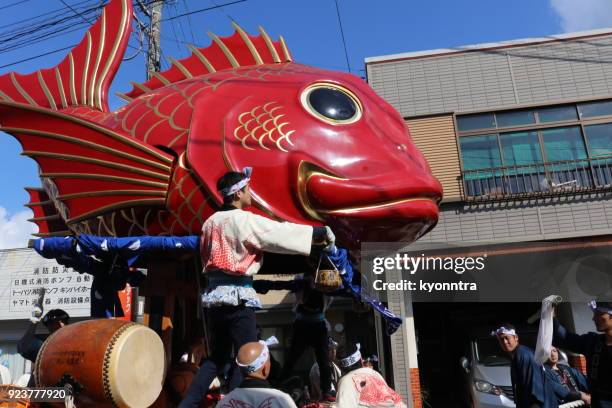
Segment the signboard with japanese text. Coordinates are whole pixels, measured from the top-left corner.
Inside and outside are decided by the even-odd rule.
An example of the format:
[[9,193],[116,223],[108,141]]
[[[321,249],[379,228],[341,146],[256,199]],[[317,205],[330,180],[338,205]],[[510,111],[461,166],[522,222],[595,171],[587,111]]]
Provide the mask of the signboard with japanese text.
[[65,310],[73,317],[85,317],[90,315],[90,290],[93,278],[90,274],[82,274],[58,264],[55,260],[45,259],[31,249],[13,249],[0,251],[0,320],[26,319],[30,317],[44,287],[43,310],[47,311],[51,309],[60,308]]

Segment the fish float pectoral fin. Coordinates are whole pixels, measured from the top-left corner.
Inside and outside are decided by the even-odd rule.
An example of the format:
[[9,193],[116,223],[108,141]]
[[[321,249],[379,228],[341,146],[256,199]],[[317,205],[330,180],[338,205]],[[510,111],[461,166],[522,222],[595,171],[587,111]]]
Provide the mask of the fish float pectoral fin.
[[39,164],[44,190],[44,194],[35,189],[29,190],[31,199],[29,206],[34,212],[33,222],[39,226],[39,233],[48,234],[87,219],[123,208],[142,206],[165,208],[171,178],[174,168],[174,156],[140,141],[77,117],[67,115],[50,109],[12,102],[0,101],[0,129],[14,136],[22,145],[24,155],[31,157]]
[[108,90],[120,64],[129,39],[131,27],[132,4],[130,0],[112,0],[104,8],[99,18],[88,30],[79,44],[71,50],[59,64],[52,68],[39,70],[27,75],[22,75],[12,72],[0,76],[0,100],[17,102],[56,110],[72,106],[87,106],[100,111],[108,112]]
[[35,223],[38,228],[38,232],[32,235],[41,237],[45,237],[69,233],[69,229],[59,214],[53,203],[43,188],[26,187],[25,189],[30,197],[29,203],[25,205],[32,210],[34,216],[28,221]]

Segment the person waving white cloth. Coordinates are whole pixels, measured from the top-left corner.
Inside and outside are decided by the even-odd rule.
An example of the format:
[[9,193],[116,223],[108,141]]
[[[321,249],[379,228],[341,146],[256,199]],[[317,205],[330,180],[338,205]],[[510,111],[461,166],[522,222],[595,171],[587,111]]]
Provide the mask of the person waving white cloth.
[[550,295],[542,300],[542,303],[540,315],[540,321],[536,346],[534,355],[535,355],[536,360],[543,364],[550,358],[552,348],[553,336],[553,321],[554,307],[562,301],[561,297],[557,295]]

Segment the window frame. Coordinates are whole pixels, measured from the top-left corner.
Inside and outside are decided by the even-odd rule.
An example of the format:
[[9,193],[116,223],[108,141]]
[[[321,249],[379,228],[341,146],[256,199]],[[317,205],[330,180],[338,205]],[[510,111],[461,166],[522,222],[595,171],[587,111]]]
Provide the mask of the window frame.
[[[498,151],[502,167],[489,169],[491,171],[508,169],[515,166],[508,166],[504,158],[501,137],[504,133],[523,132],[536,132],[542,158],[542,165],[552,163],[546,154],[542,130],[569,127],[577,127],[585,147],[586,156],[584,160],[588,162],[589,174],[594,175],[596,171],[592,161],[602,157],[593,157],[586,133],[585,126],[599,124],[612,124],[612,115],[582,118],[578,105],[582,103],[597,102],[612,102],[609,97],[600,99],[569,102],[546,105],[523,106],[512,109],[503,109],[491,111],[467,112],[453,115],[455,130],[456,145],[459,153],[460,179],[465,180],[465,173],[471,170],[465,170],[465,162],[461,148],[461,139],[469,137],[487,135],[496,135],[498,144]],[[492,113],[496,128],[477,129],[466,131],[459,131],[458,120],[462,115],[473,115],[480,113],[484,114]],[[535,123],[528,125],[498,127],[497,113],[515,111],[524,111],[529,110],[533,112]],[[577,119],[541,122],[538,110],[548,108],[562,106],[571,106],[575,111]],[[479,196],[469,196],[465,190],[464,181],[461,181],[464,199],[478,199]]]
[[[570,104],[561,104],[538,106],[530,108],[520,108],[515,110],[533,110],[536,121],[536,123],[531,125],[514,126],[501,128],[498,127],[465,131],[458,131],[457,119],[465,114],[454,114],[456,144],[458,148],[460,161],[461,171],[465,171],[464,168],[463,157],[460,146],[460,138],[474,136],[492,134],[496,134],[499,142],[499,135],[503,133],[526,131],[537,131],[541,151],[544,163],[548,162],[544,149],[541,130],[565,127],[578,126],[586,149],[587,159],[593,159],[584,127],[588,125],[612,123],[612,115],[584,119],[580,118],[578,107],[578,103],[584,103],[590,101],[583,101]],[[574,120],[565,120],[553,122],[540,122],[537,110],[543,108],[558,106],[567,106],[572,105],[576,111],[578,119]],[[509,108],[504,110],[484,112],[481,113],[493,113],[511,111]],[[506,167],[502,156],[502,167]],[[601,102],[608,101],[608,99],[600,100]],[[496,124],[497,118],[494,116]],[[500,146],[500,156],[501,154],[501,144]],[[466,113],[470,115],[473,113]]]

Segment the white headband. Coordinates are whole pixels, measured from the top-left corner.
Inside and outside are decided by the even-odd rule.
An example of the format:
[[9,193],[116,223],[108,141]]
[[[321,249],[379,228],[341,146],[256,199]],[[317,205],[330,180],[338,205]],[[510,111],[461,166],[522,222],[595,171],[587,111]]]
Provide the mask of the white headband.
[[274,336],[272,336],[268,338],[263,342],[268,346],[270,346],[279,344],[279,343],[278,339]]
[[236,357],[236,363],[245,373],[250,374],[257,371],[264,366],[268,359],[270,355],[268,347],[265,341],[258,341],[263,347],[261,352],[259,356],[255,360],[250,363],[246,364],[241,364],[238,360]]
[[593,312],[598,311],[603,313],[607,313],[612,314],[612,308],[610,308],[603,306],[598,306],[596,301],[595,300],[591,300],[591,301],[587,303],[588,306]]
[[369,357],[366,360],[366,361],[377,362],[380,360],[378,359],[377,355],[373,355]]
[[220,190],[220,193],[223,197],[230,196],[241,190],[243,188],[250,182],[250,177],[252,173],[252,167],[245,167],[242,172],[247,176],[243,179],[236,183],[231,186],[224,189]]
[[510,329],[503,326],[502,326],[496,330],[491,332],[490,335],[493,336],[503,335],[502,334],[517,336],[515,329]]
[[360,345],[359,343],[356,344],[357,350],[357,351],[351,355],[339,361],[341,366],[345,368],[353,365],[360,361],[362,358],[362,356],[360,352]]

